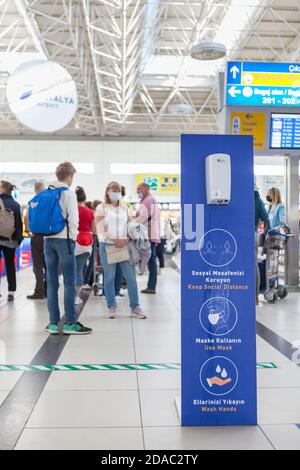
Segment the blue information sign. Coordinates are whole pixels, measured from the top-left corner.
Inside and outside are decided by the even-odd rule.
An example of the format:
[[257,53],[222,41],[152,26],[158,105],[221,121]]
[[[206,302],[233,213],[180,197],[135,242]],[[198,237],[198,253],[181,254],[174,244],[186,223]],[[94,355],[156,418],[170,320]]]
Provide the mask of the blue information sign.
[[279,107],[292,106],[300,106],[300,64],[281,63],[243,62],[228,62],[227,69],[226,99],[227,105],[260,106],[275,106]]
[[[181,144],[183,231],[182,258],[182,426],[208,426],[255,425],[257,421],[256,376],[256,330],[255,295],[254,214],[253,138],[249,136],[199,135],[183,135]],[[229,204],[221,206],[207,205],[205,169],[205,159],[209,154],[229,154],[231,162],[231,198]]]

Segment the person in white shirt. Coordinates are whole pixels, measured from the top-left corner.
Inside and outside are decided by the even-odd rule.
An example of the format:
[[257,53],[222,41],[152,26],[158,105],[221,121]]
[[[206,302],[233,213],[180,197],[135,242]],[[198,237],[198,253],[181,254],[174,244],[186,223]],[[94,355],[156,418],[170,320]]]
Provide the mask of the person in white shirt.
[[63,328],[63,333],[69,335],[76,335],[89,334],[92,330],[83,326],[78,320],[75,306],[76,286],[76,268],[75,249],[79,223],[77,200],[76,194],[70,190],[76,170],[71,163],[66,162],[59,165],[56,170],[56,176],[58,181],[52,185],[56,188],[67,188],[61,193],[60,203],[62,214],[66,221],[66,225],[60,233],[45,237],[45,243],[44,247],[45,255],[47,278],[47,294],[48,308],[50,316],[50,323],[46,329],[49,334],[60,334],[59,323],[61,319],[58,298],[59,281],[58,266],[60,265],[62,271],[64,282],[64,295],[65,321]]
[[116,267],[118,263],[127,282],[129,301],[130,302],[131,316],[140,319],[147,319],[146,315],[140,307],[137,285],[135,269],[129,262],[128,241],[128,223],[130,219],[128,208],[122,200],[122,186],[117,182],[111,182],[106,189],[104,202],[97,207],[95,217],[97,232],[100,248],[100,257],[104,272],[104,288],[107,305],[109,311],[108,315],[110,319],[116,318],[118,314],[116,301],[115,282]]

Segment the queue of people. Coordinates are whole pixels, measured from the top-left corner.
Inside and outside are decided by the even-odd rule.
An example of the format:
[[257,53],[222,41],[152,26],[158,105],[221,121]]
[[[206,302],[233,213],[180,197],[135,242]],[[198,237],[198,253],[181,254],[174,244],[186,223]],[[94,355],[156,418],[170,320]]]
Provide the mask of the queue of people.
[[[118,316],[116,297],[122,296],[121,287],[124,280],[127,287],[131,317],[139,319],[147,319],[146,315],[141,307],[136,276],[136,267],[139,262],[149,267],[148,285],[140,292],[144,294],[155,294],[157,285],[156,247],[160,242],[160,215],[158,205],[147,184],[140,185],[136,190],[140,201],[140,208],[136,215],[124,200],[125,188],[117,182],[111,182],[106,189],[103,202],[88,203],[84,189],[78,186],[74,192],[71,188],[76,170],[70,162],[64,162],[56,168],[56,182],[47,188],[41,183],[35,184],[35,196],[29,203],[28,214],[25,218],[25,228],[31,237],[32,262],[36,283],[33,294],[26,296],[32,300],[47,299],[50,322],[45,331],[52,335],[60,334],[61,315],[58,297],[60,275],[62,276],[64,289],[64,324],[62,328],[63,334],[70,335],[90,334],[92,329],[81,324],[78,320],[76,305],[83,303],[79,293],[84,289],[90,289],[91,269],[93,265],[94,236],[98,239],[101,264],[103,269],[103,278],[104,290],[108,311],[108,318],[113,319]],[[8,300],[13,301],[16,288],[15,250],[23,241],[23,228],[20,205],[12,198],[13,186],[6,182],[0,182],[0,217],[9,214],[13,227],[13,233],[9,237],[0,227],[0,252],[4,253],[9,289]]]
[[[94,267],[95,244],[93,239],[98,238],[100,259],[103,270],[103,284],[108,311],[108,318],[113,319],[118,316],[117,297],[122,296],[121,288],[124,281],[127,286],[131,316],[140,319],[148,318],[141,306],[136,276],[137,265],[147,267],[149,272],[147,286],[141,290],[142,294],[156,295],[158,274],[157,256],[160,262],[160,268],[164,267],[163,251],[164,235],[161,231],[160,209],[146,182],[137,186],[137,193],[140,203],[136,215],[124,200],[125,188],[117,182],[110,182],[105,191],[103,203],[99,200],[89,203],[83,188],[78,186],[74,192],[71,188],[76,171],[71,163],[65,162],[56,167],[56,182],[46,189],[43,183],[35,183],[35,196],[29,204],[28,215],[25,219],[25,228],[30,235],[33,267],[36,283],[33,294],[27,296],[30,300],[47,299],[50,322],[45,331],[52,335],[60,333],[61,314],[58,300],[59,278],[62,274],[64,289],[64,324],[61,332],[67,335],[91,334],[92,329],[80,324],[75,306],[83,303],[80,294],[82,290],[91,289],[91,279]],[[23,239],[23,226],[20,206],[11,195],[15,187],[6,181],[0,181],[0,255],[3,254],[7,273],[8,291],[8,301],[13,301],[17,286],[16,281],[15,254]],[[257,235],[259,223],[263,222],[265,230],[286,224],[285,208],[278,188],[271,188],[267,194],[268,210],[255,187],[255,216],[256,252],[258,252]],[[257,266],[257,302],[259,291],[259,271]],[[46,216],[51,205],[51,213]]]

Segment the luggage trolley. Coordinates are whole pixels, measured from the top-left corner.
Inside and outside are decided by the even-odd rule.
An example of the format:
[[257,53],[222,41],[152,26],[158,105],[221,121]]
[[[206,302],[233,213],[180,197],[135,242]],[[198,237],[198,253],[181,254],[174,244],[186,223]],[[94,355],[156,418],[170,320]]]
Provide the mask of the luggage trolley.
[[[282,299],[288,296],[288,290],[286,284],[279,284],[279,266],[281,253],[285,251],[288,240],[294,236],[289,230],[288,227],[283,227],[284,232],[277,229],[272,229],[268,231],[263,246],[265,255],[264,258],[259,260],[259,266],[261,279],[260,284],[260,293],[264,295],[265,299],[268,303],[273,304],[277,302],[280,298]],[[290,233],[285,233],[286,230]]]

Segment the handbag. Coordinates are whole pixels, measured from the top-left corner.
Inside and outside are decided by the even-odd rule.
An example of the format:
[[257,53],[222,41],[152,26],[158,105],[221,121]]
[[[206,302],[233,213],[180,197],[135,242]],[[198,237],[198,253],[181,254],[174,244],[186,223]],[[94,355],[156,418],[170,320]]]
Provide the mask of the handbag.
[[127,245],[122,248],[118,248],[114,245],[107,245],[106,248],[107,256],[107,260],[108,264],[114,264],[126,261],[130,260],[129,259],[129,254],[128,247]]
[[14,234],[16,230],[15,221],[15,217],[13,211],[10,209],[5,207],[3,200],[0,197],[0,236],[7,239],[11,240],[13,235]]
[[77,239],[77,243],[82,246],[91,246],[93,243],[93,236],[91,232],[79,232]]

